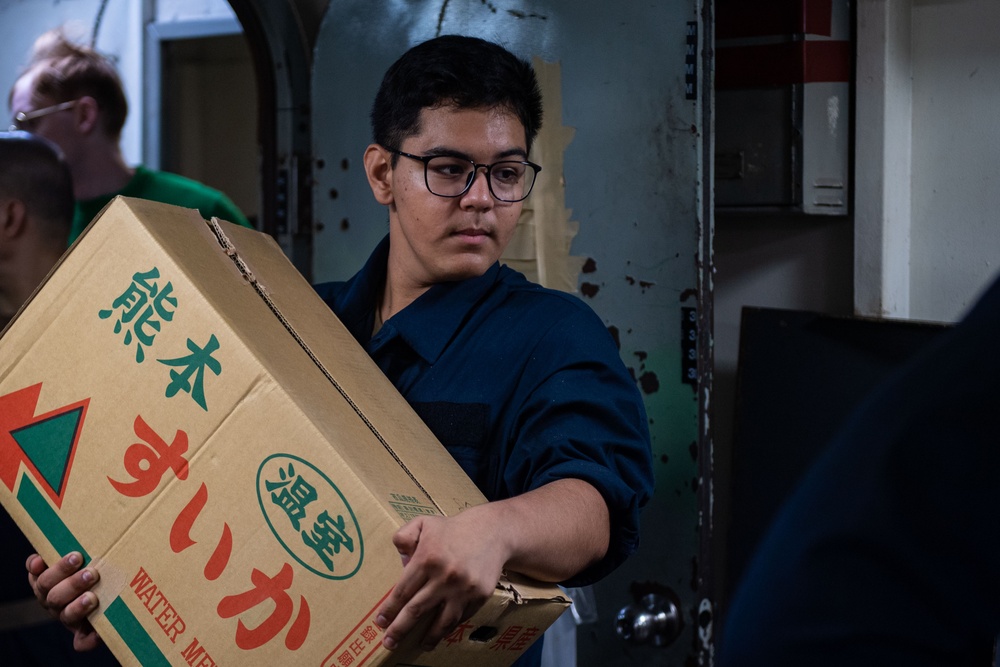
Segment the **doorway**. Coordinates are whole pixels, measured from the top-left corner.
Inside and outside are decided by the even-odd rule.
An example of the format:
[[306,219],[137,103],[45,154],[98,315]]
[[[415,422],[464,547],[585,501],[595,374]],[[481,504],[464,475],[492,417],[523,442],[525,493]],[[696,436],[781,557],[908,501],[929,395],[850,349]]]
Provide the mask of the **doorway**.
[[155,73],[146,84],[148,93],[156,98],[146,107],[159,116],[159,129],[153,124],[147,124],[147,166],[195,179],[228,195],[256,227],[260,229],[259,164],[257,133],[257,85],[249,46],[238,23],[234,21],[204,21],[171,24],[169,32],[162,26],[151,25],[148,50],[155,53]]

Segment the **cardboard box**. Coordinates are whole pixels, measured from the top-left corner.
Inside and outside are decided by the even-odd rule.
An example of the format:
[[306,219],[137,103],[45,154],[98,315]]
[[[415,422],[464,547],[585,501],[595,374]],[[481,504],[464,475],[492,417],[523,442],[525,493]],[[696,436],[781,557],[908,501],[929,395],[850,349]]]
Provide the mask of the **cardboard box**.
[[66,256],[0,339],[0,500],[48,563],[73,549],[81,550],[101,572],[94,626],[124,665],[309,665],[343,667],[386,665],[483,667],[511,664],[569,605],[561,589],[511,576],[500,581],[492,600],[430,653],[420,651],[415,638],[393,653],[383,649],[374,614],[402,571],[390,536],[410,518],[423,514],[452,515],[485,499],[268,235],[218,221],[204,222],[195,211],[141,200],[116,198]]

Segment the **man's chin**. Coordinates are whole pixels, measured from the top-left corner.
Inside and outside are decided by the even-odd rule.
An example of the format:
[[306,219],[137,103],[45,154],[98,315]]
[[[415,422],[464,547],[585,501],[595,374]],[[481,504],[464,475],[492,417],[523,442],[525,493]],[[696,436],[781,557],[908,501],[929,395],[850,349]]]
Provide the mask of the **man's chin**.
[[443,280],[453,282],[480,277],[492,266],[495,260],[491,258],[476,255],[472,257],[467,257],[446,268],[443,272],[445,276]]

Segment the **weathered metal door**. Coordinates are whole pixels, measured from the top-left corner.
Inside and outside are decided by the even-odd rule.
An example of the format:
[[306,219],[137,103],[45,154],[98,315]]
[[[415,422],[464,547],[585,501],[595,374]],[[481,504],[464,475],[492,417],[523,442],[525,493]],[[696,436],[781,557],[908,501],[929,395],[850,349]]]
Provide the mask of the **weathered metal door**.
[[310,91],[312,140],[313,278],[318,281],[349,278],[387,230],[387,213],[373,201],[363,173],[361,155],[369,140],[368,110],[384,69],[409,46],[439,34],[464,33],[495,40],[536,63],[545,96],[545,124],[535,157],[544,167],[530,216],[507,261],[548,285],[579,292],[619,338],[622,357],[644,393],[653,439],[657,484],[653,502],[644,514],[641,553],[594,589],[597,619],[577,627],[579,666],[708,664],[711,615],[707,554],[710,537],[706,446],[700,446],[699,396],[708,397],[708,377],[698,377],[708,350],[697,350],[698,337],[707,337],[707,279],[703,271],[710,228],[710,184],[705,178],[710,101],[706,99],[702,56],[707,28],[703,0],[640,3],[597,0],[470,0],[408,1],[339,0],[329,4],[316,38]]

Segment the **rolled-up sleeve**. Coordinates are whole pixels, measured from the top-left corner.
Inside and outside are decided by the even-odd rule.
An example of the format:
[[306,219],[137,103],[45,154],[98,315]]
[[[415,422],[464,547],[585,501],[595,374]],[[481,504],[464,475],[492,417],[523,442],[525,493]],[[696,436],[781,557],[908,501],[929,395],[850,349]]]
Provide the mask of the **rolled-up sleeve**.
[[654,485],[648,424],[642,398],[609,333],[593,312],[582,308],[556,322],[539,337],[521,379],[521,393],[525,396],[512,437],[516,440],[504,471],[504,483],[512,496],[560,479],[575,478],[588,482],[601,493],[608,506],[611,526],[609,549],[603,560],[564,583],[575,586],[590,584],[608,574],[639,547],[639,513],[652,494]]

